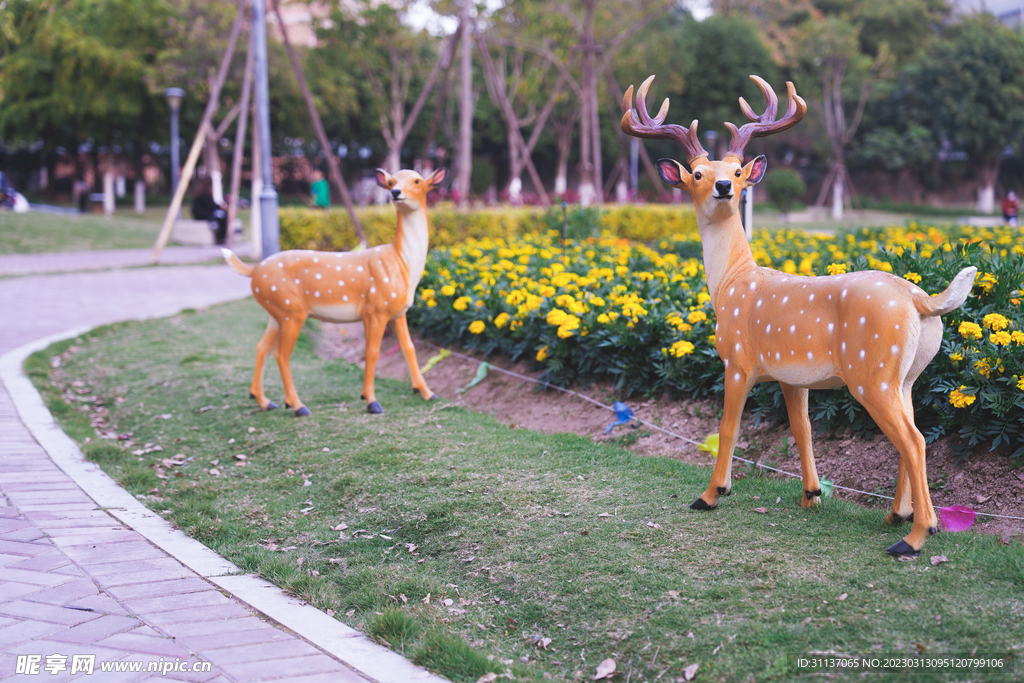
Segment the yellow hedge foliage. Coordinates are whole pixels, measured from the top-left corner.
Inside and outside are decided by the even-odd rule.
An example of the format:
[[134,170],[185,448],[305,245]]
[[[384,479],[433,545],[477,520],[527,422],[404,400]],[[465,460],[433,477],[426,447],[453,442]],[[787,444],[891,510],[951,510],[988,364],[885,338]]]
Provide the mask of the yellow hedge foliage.
[[[499,238],[509,240],[523,234],[545,228],[541,220],[544,210],[535,207],[480,209],[459,212],[452,204],[441,204],[429,210],[430,247],[450,246],[468,239]],[[694,233],[698,230],[692,205],[613,205],[601,211],[600,229],[630,240],[648,242],[676,234]],[[309,249],[331,251],[351,249],[357,242],[347,212],[340,208],[325,210],[301,208],[282,208],[279,212],[281,249]],[[371,246],[393,241],[396,221],[395,209],[390,206],[363,208],[359,214]]]

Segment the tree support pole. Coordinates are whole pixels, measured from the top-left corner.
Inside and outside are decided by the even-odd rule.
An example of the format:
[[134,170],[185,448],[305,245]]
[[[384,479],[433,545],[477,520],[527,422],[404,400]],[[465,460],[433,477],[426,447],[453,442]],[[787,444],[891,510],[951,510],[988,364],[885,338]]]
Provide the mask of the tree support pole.
[[[250,113],[250,101],[252,89],[254,61],[253,35],[250,31],[242,89],[239,120],[236,129],[234,152],[232,162],[231,188],[227,216],[228,228],[226,238],[226,243],[229,249],[232,245],[234,236],[234,222],[237,216],[238,200],[241,187],[241,176],[247,125]],[[253,159],[253,167],[256,162],[255,153]]]

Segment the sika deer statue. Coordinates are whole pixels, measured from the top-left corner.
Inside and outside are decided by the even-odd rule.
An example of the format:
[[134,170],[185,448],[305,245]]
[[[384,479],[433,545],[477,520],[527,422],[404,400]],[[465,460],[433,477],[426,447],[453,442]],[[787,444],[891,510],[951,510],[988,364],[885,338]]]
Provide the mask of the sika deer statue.
[[421,374],[407,325],[406,312],[413,304],[417,287],[423,273],[428,247],[427,194],[445,180],[447,172],[443,167],[425,179],[413,170],[402,170],[393,176],[380,169],[376,172],[378,185],[389,191],[397,211],[397,225],[394,242],[362,251],[350,252],[287,251],[272,255],[255,266],[246,265],[230,250],[223,250],[225,259],[238,273],[251,278],[254,299],[270,314],[267,329],[257,345],[256,365],[250,393],[264,411],[278,407],[264,394],[263,379],[267,354],[273,349],[283,382],[286,406],[293,409],[296,416],[307,416],[312,413],[299,399],[290,370],[290,355],[307,317],[338,323],[363,321],[365,333],[365,366],[362,396],[370,413],[382,413],[383,409],[375,397],[374,376],[385,327],[390,323],[409,366],[413,389],[426,399],[436,398]]
[[702,243],[708,289],[717,318],[716,348],[725,366],[724,402],[718,459],[708,488],[690,507],[697,510],[712,510],[731,490],[731,461],[746,397],[755,382],[779,381],[801,459],[804,508],[817,504],[821,492],[813,455],[808,407],[808,389],[847,386],[899,451],[898,475],[892,510],[885,521],[894,525],[912,519],[913,527],[905,537],[887,550],[894,555],[916,554],[938,527],[926,476],[925,441],[915,425],[911,396],[913,383],[939,350],[942,336],[941,315],[960,307],[972,290],[976,268],[963,269],[943,293],[932,297],[910,282],[886,272],[870,271],[819,277],[793,276],[755,264],[737,212],[740,191],[759,182],[767,169],[764,155],[743,165],[744,149],[750,140],[786,130],[802,120],[807,106],[788,82],[788,108],[777,121],[778,100],[770,85],[753,75],[767,102],[765,112],[758,116],[742,97],[738,103],[750,122],[738,128],[726,122],[732,141],[722,160],[710,162],[697,137],[697,120],[688,127],[664,124],[669,105],[667,98],[656,116],[650,117],[644,99],[654,75],[638,88],[634,110],[632,85],[623,98],[622,131],[637,137],[676,140],[684,148],[690,170],[674,160],[660,159],[657,166],[663,182],[688,191],[693,199]]

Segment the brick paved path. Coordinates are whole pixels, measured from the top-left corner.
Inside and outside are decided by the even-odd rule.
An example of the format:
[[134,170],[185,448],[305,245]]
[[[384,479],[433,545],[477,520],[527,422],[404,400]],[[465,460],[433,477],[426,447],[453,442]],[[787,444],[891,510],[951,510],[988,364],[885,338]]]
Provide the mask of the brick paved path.
[[[328,654],[265,618],[204,579],[104,510],[54,463],[21,422],[6,388],[0,383],[0,678],[33,681],[85,680],[105,682],[174,680],[226,682],[268,680],[310,683],[371,682]],[[224,266],[188,266],[0,279],[0,354],[45,335],[86,324],[93,325],[136,317],[168,315],[186,306],[198,307],[248,296],[248,281]],[[211,672],[100,673],[100,662],[155,662],[211,662]],[[17,655],[42,655],[38,675],[16,675]],[[71,673],[74,655],[95,655],[95,674]],[[66,655],[65,669],[47,673],[47,655]],[[410,667],[403,673],[378,679],[398,681],[428,676]]]
[[[88,271],[151,265],[153,249],[140,249],[99,250],[87,252],[74,252],[11,254],[0,255],[0,276],[5,276],[78,271]],[[165,247],[160,258],[160,264],[165,265],[191,264],[221,259],[221,247],[176,247]],[[243,256],[248,254],[249,244],[241,243],[231,247],[236,253]]]

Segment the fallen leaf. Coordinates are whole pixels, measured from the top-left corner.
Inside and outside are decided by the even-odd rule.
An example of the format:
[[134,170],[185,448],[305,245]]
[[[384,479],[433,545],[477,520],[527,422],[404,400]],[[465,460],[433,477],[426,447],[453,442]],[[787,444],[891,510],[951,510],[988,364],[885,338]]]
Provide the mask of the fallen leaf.
[[757,507],[759,508],[755,508],[752,510],[760,514],[767,514],[768,512],[767,508],[763,507]]
[[997,544],[1007,546],[1011,544],[1011,540],[1010,537],[1002,537],[998,539]]
[[660,529],[662,528],[661,525],[654,522],[648,522],[646,526],[651,528]]
[[679,592],[675,590],[669,590],[667,593],[670,598],[674,599],[678,599],[679,597]]
[[256,428],[254,427],[249,427],[247,430],[248,433],[254,433],[256,430]]
[[948,562],[948,558],[943,555],[938,555],[936,556],[931,556],[930,561],[932,566],[936,566],[942,563]]
[[616,671],[616,663],[613,659],[609,658],[604,660],[597,666],[596,675],[592,677],[592,680],[596,680],[610,678],[613,676]]
[[692,631],[688,631],[687,635],[686,637],[690,639],[695,639],[695,635]]
[[451,598],[447,598],[443,600],[444,607],[445,606],[451,606],[455,603],[454,602]]
[[497,679],[497,674],[493,672],[488,672],[490,673],[485,674],[478,679],[476,683],[494,683]]
[[218,476],[220,473],[218,469],[216,468],[212,468],[209,470],[209,474],[214,476]]
[[428,604],[429,606],[430,602],[431,595],[429,592],[423,600],[422,599],[423,604]]
[[379,537],[388,540],[393,540],[393,538],[384,534],[380,534]]
[[308,479],[304,479],[302,486],[304,487],[313,485],[312,484],[312,482]]
[[984,496],[979,494],[975,496],[975,500],[978,505],[983,504],[991,499],[991,496]]
[[233,457],[237,460],[242,461],[246,461],[248,457],[244,454],[237,454]]
[[536,643],[538,647],[543,648],[541,649],[547,650],[548,645],[552,642],[552,638],[547,637],[542,638]]
[[298,567],[300,567],[302,566],[304,562],[304,558],[303,557],[299,557],[296,561]]
[[408,600],[404,593],[400,593],[398,597],[402,602],[403,604],[407,604]]
[[690,681],[694,679],[699,668],[699,664],[691,664],[683,669],[683,681]]
[[332,609],[327,609],[326,612],[327,616],[332,617],[334,617],[335,613]]
[[348,525],[344,523],[339,524],[333,528],[333,530],[338,531],[343,531],[347,529]]
[[409,553],[412,554],[416,554],[418,547],[416,544],[410,543],[406,543],[405,546]]
[[718,652],[722,649],[723,645],[721,643],[712,651],[712,655],[717,655]]
[[844,593],[839,596],[838,596],[837,600],[841,601],[845,601],[847,599],[848,595],[847,593]]
[[609,513],[601,513],[597,516],[600,517],[610,517],[613,516]]
[[346,612],[346,616],[351,617],[355,614],[356,610],[354,609],[352,609]]

